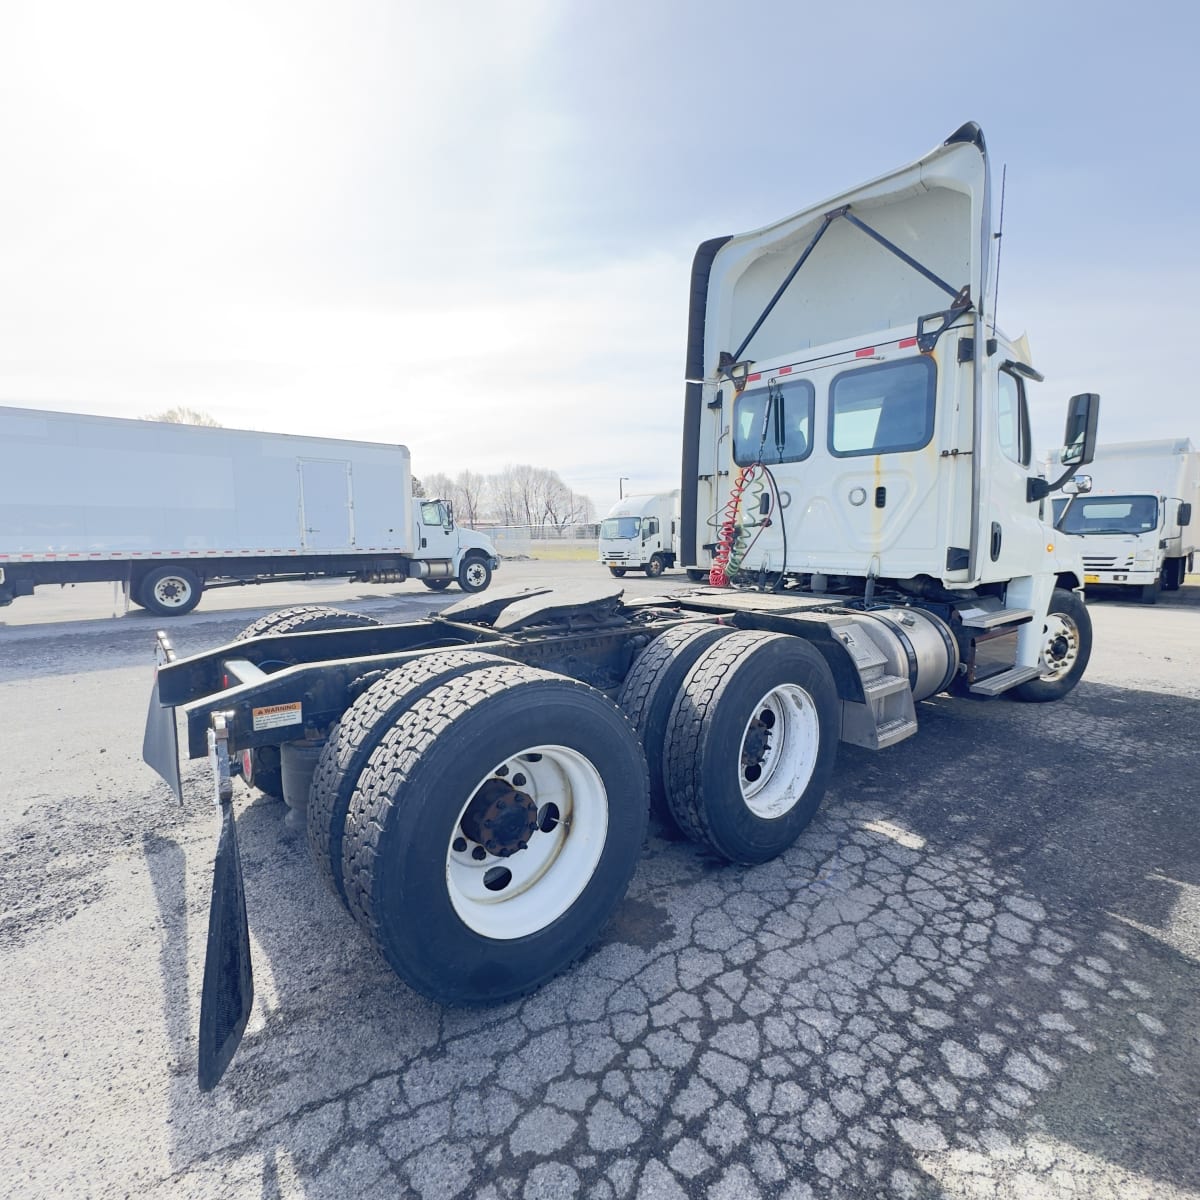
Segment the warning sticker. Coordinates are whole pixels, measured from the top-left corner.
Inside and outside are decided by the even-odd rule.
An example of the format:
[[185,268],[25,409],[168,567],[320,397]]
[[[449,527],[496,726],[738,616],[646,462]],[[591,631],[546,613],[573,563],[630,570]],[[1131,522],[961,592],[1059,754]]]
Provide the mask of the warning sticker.
[[253,723],[253,730],[258,731],[302,723],[301,702],[293,702],[256,708],[252,709]]

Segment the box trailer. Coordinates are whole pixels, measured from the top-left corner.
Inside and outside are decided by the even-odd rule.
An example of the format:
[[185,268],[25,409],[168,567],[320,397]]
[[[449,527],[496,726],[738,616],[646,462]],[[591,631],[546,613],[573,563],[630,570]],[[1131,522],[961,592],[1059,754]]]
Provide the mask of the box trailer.
[[450,507],[438,499],[413,501],[409,452],[405,446],[6,407],[0,407],[0,606],[45,585],[111,580],[123,583],[132,602],[164,617],[190,612],[206,588],[275,579],[342,576],[366,582],[393,582],[417,577],[436,590],[456,580],[466,592],[486,589],[499,560],[488,538],[456,525]]
[[726,861],[758,864],[786,851],[814,817],[843,742],[880,751],[916,734],[918,702],[935,695],[1051,701],[1069,694],[1084,674],[1092,643],[1081,569],[1040,516],[1045,500],[1092,456],[1100,399],[1089,393],[1070,398],[1059,472],[1047,481],[1031,458],[1025,384],[1039,378],[1023,340],[1003,337],[986,311],[992,239],[988,161],[982,132],[972,122],[916,162],[758,232],[703,243],[693,263],[683,426],[681,561],[710,575],[712,585],[667,596],[625,597],[617,580],[573,591],[503,589],[464,599],[427,621],[305,632],[286,614],[229,645],[179,659],[162,633],[142,753],[181,796],[175,713],[185,715],[187,754],[209,757],[221,814],[198,1042],[200,1086],[213,1087],[235,1053],[253,1002],[250,944],[234,817],[235,778],[266,747],[283,755],[285,801],[304,816],[316,869],[403,981],[441,1003],[492,1003],[523,995],[565,969],[589,946],[620,901],[637,863],[650,810]]
[[1197,541],[1196,511],[1200,504],[1200,455],[1188,437],[1099,445],[1088,475],[1088,491],[1054,501],[1057,530],[1080,541],[1086,583],[1131,589],[1143,603],[1154,604],[1161,590],[1177,591],[1193,567]]

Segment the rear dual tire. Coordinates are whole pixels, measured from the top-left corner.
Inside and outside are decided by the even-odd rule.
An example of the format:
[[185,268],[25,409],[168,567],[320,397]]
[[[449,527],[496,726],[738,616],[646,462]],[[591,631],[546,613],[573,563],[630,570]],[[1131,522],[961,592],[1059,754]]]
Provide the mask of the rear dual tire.
[[[380,625],[376,618],[320,605],[303,605],[275,611],[257,619],[239,633],[234,641],[243,641],[262,636]],[[279,746],[266,746],[248,749],[242,755],[243,778],[248,785],[276,799],[283,799],[282,769]]]
[[377,746],[355,787],[343,841],[344,882],[349,908],[395,971],[414,989],[445,1004],[500,1003],[533,990],[570,965],[596,937],[622,899],[639,857],[646,826],[647,782],[643,757],[629,724],[612,703],[586,684],[523,666],[504,665],[480,669],[435,687],[400,715]]
[[806,642],[789,635],[737,631],[711,645],[691,668],[673,705],[666,732],[665,773],[667,802],[676,823],[689,837],[708,846],[730,861],[749,864],[767,861],[789,848],[815,815],[832,774],[840,733],[840,707],[833,675],[821,655]]

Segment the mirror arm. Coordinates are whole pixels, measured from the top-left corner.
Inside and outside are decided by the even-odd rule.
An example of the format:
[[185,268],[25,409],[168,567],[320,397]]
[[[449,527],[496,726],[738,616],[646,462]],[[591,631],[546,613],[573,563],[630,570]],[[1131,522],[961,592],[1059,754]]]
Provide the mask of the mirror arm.
[[1026,498],[1028,502],[1035,502],[1043,499],[1053,492],[1060,490],[1064,484],[1078,472],[1080,463],[1068,468],[1059,478],[1052,482],[1039,477],[1031,477],[1027,479]]

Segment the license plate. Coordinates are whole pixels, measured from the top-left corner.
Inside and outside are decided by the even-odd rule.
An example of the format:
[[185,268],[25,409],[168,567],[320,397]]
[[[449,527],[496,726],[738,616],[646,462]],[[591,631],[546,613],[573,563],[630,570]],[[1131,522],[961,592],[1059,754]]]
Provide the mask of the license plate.
[[1100,579],[1098,575],[1092,574],[1085,574],[1084,579],[1085,584],[1096,584],[1100,583]]

